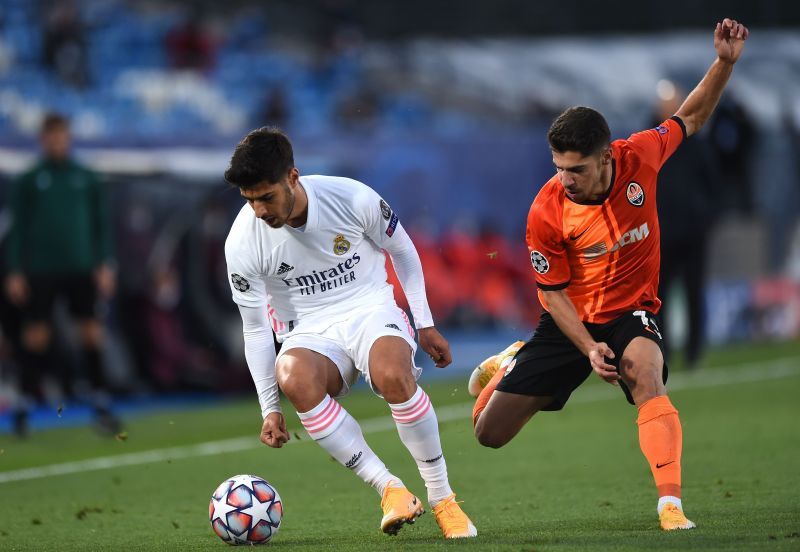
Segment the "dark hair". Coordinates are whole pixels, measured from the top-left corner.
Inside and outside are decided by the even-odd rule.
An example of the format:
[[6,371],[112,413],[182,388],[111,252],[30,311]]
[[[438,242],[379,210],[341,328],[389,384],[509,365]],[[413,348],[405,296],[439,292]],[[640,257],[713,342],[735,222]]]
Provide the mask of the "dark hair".
[[243,188],[251,187],[263,182],[276,183],[282,180],[290,169],[294,167],[293,151],[292,146],[288,138],[278,127],[262,127],[248,133],[237,145],[232,156],[229,167],[224,174],[225,181],[236,187]]
[[559,115],[552,124],[547,135],[549,144],[552,150],[559,153],[570,151],[575,151],[584,156],[592,155],[602,150],[610,144],[610,131],[607,123],[603,116],[596,110],[586,107],[571,107]]
[[62,114],[55,112],[49,112],[44,117],[40,129],[40,133],[46,133],[55,130],[69,129],[69,119]]

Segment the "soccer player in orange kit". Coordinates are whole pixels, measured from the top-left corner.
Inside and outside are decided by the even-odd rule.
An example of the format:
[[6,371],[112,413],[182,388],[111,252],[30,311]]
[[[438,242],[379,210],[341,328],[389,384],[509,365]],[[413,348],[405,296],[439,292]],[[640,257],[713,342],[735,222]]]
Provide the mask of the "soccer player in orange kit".
[[572,392],[594,371],[607,382],[621,386],[630,402],[638,407],[639,444],[651,468],[659,495],[658,512],[663,530],[690,529],[696,525],[684,516],[681,498],[681,462],[682,432],[678,412],[668,398],[665,386],[667,374],[657,314],[662,304],[657,296],[660,256],[656,193],[657,172],[684,139],[700,130],[715,108],[748,36],[748,29],[734,20],[726,19],[716,25],[713,42],[718,57],[675,115],[655,128],[632,134],[628,139],[611,142],[609,128],[601,113],[586,107],[567,108],[554,122],[547,134],[557,174],[547,182],[535,198],[528,216],[526,237],[542,304],[546,310],[531,340],[513,345],[475,369],[483,382],[495,371],[478,396],[473,413],[476,437],[483,446],[498,448],[509,442],[536,412],[562,410]]

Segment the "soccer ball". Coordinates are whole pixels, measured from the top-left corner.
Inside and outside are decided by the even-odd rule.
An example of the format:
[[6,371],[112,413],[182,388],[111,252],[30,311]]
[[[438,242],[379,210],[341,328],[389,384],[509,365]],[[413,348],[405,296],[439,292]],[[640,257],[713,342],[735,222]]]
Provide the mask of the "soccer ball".
[[222,482],[212,494],[209,506],[209,519],[215,533],[224,541],[232,545],[246,544],[251,545],[268,543],[278,531],[283,515],[283,506],[277,490],[264,479],[251,475],[237,475]]

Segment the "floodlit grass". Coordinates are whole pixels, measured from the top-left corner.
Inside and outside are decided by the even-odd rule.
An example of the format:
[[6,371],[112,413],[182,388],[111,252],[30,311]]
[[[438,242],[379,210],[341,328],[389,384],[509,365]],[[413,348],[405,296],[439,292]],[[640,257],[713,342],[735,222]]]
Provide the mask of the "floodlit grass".
[[[696,548],[712,550],[800,550],[800,471],[796,468],[800,453],[800,375],[797,371],[771,380],[724,384],[726,374],[758,373],[759,363],[782,357],[800,363],[797,343],[783,346],[740,347],[710,355],[707,368],[684,380],[670,395],[681,414],[684,431],[684,503],[688,516],[698,524],[696,531],[665,533],[658,529],[655,491],[648,467],[638,448],[634,410],[619,393],[594,378],[578,391],[564,412],[538,414],[514,442],[499,451],[481,448],[473,438],[466,407],[463,417],[440,423],[452,483],[480,532],[476,540],[444,543],[431,513],[393,539],[379,533],[379,496],[336,463],[300,431],[296,416],[287,408],[289,424],[300,439],[280,451],[256,446],[260,421],[255,400],[224,403],[211,407],[138,417],[127,422],[127,440],[102,440],[86,428],[43,431],[22,442],[8,436],[0,437],[0,472],[251,435],[254,447],[236,452],[185,458],[168,458],[152,463],[0,484],[0,550],[224,550],[227,546],[214,535],[207,520],[208,497],[220,481],[239,472],[262,475],[278,488],[285,505],[285,521],[271,546],[281,550],[323,549],[348,550],[435,549],[454,546],[483,550],[671,550]],[[388,465],[415,492],[424,497],[424,486],[393,428],[371,431],[366,439]],[[464,381],[438,381],[425,386],[438,409],[469,402]],[[361,388],[344,402],[358,420],[388,417],[387,405]],[[724,367],[746,362],[746,370]]]

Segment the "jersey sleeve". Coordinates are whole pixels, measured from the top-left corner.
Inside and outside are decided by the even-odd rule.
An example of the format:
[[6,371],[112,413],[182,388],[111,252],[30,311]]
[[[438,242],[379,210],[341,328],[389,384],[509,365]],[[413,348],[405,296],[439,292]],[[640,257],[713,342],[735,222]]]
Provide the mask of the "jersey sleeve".
[[267,294],[263,276],[259,272],[257,268],[258,264],[251,251],[229,238],[225,245],[225,251],[229,285],[231,289],[233,302],[244,307],[260,307],[267,304]]
[[378,193],[365,185],[361,185],[354,199],[355,215],[364,228],[365,233],[380,249],[391,249],[400,224],[398,215]]
[[363,225],[365,235],[379,247],[388,252],[414,318],[415,325],[418,329],[430,327],[434,325],[426,294],[423,270],[419,256],[412,241],[399,222],[398,215],[389,207],[388,203],[369,187],[364,186],[355,201],[356,215]]
[[535,279],[539,288],[546,291],[553,291],[563,289],[569,285],[571,278],[571,273],[559,217],[556,212],[548,212],[547,203],[539,205],[535,202],[530,211],[528,217],[526,233],[526,240],[530,254],[531,263],[535,273]]
[[683,122],[678,116],[673,116],[654,128],[634,133],[628,139],[629,144],[637,151],[644,162],[658,171],[679,146],[686,137],[686,130]]

